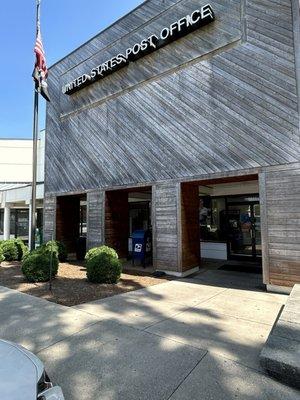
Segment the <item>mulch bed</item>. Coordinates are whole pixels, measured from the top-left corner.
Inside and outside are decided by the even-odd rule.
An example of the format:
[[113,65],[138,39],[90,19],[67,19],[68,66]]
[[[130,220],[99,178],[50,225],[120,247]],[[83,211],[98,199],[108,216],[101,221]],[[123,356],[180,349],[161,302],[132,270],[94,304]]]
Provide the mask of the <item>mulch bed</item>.
[[3,262],[0,267],[0,286],[4,286],[21,292],[48,300],[62,305],[71,306],[112,296],[123,293],[140,289],[165,282],[170,278],[158,278],[151,276],[145,272],[134,271],[123,273],[120,280],[117,284],[93,284],[88,282],[86,278],[86,271],[82,263],[76,262],[72,262],[60,263],[57,277],[52,281],[52,291],[49,291],[49,283],[28,283],[21,272],[21,267],[19,262]]

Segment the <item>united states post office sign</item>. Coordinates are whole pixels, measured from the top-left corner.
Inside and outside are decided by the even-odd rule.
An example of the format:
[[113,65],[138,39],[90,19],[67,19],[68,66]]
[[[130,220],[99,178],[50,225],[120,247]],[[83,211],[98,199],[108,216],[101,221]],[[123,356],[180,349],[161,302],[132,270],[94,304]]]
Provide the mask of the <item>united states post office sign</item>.
[[172,42],[179,38],[184,36],[193,31],[213,21],[215,17],[214,12],[210,4],[206,4],[200,8],[193,11],[193,12],[174,22],[169,26],[163,28],[159,34],[153,34],[139,42],[128,48],[122,53],[120,53],[101,64],[91,69],[91,71],[80,76],[63,86],[62,91],[65,94],[70,95],[86,86],[91,84],[111,74],[132,62]]

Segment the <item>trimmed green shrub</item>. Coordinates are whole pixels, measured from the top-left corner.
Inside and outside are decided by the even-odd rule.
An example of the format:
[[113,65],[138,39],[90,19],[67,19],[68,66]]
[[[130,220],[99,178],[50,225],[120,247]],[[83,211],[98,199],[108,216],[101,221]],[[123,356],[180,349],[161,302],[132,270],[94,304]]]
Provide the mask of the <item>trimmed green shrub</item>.
[[25,244],[21,239],[14,239],[14,242],[17,249],[18,256],[17,260],[19,261],[23,260],[22,259],[29,251],[28,247]]
[[2,252],[2,248],[0,246],[0,265],[2,261],[4,261],[5,258],[4,257]]
[[67,260],[67,252],[66,247],[62,242],[56,241],[53,240],[43,244],[43,245],[38,248],[42,251],[50,252],[53,251],[57,256],[60,262],[63,262]]
[[23,259],[21,268],[24,275],[29,282],[46,282],[50,280],[50,270],[51,256],[52,258],[52,278],[57,275],[59,263],[57,255],[53,252],[52,257],[50,251],[44,251],[39,248],[27,254]]
[[85,259],[85,263],[87,266],[88,261],[92,258],[102,253],[104,253],[116,259],[118,259],[118,255],[116,251],[112,248],[108,246],[102,245],[104,246],[97,247],[90,249],[86,254]]
[[18,260],[18,250],[14,240],[3,240],[5,241],[1,241],[0,245],[5,261],[14,261]]
[[68,252],[67,254],[67,249],[64,243],[57,241],[56,242],[56,243],[58,247],[58,257],[60,262],[64,262],[67,260]]
[[119,259],[105,252],[101,252],[89,258],[86,264],[87,272],[87,278],[90,282],[95,283],[117,283],[121,275],[122,269]]

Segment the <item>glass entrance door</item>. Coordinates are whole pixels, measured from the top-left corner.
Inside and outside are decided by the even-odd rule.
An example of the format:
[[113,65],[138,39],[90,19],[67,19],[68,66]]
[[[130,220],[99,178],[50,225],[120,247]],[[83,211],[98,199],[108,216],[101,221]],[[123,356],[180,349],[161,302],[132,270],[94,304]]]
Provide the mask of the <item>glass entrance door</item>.
[[260,205],[256,202],[247,202],[235,203],[231,202],[227,204],[227,234],[229,253],[229,257],[233,258],[242,256],[252,258],[256,258],[261,256],[261,238],[260,215]]

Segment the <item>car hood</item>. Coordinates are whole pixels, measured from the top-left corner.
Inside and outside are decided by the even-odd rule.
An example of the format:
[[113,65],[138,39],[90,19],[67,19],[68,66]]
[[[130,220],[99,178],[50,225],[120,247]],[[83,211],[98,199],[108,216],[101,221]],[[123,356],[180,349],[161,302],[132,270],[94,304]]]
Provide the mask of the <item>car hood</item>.
[[5,341],[0,340],[0,400],[16,400],[22,398],[22,400],[35,400],[37,396],[37,383],[43,371],[43,365],[40,360],[21,346]]

